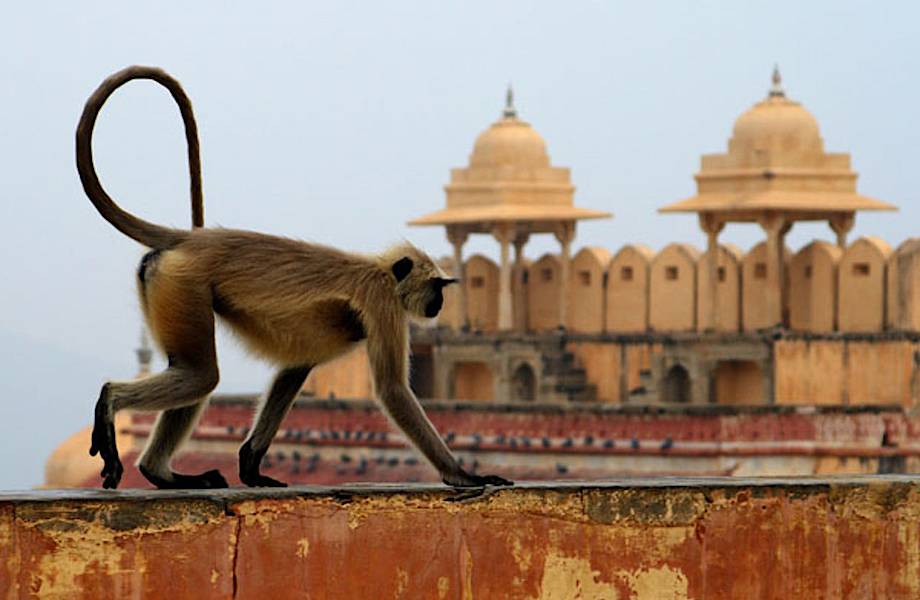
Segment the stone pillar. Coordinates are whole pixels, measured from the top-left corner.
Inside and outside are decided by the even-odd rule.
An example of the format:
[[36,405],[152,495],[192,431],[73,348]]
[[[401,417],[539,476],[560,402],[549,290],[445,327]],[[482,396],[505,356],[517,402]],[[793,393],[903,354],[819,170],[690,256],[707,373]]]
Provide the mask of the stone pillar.
[[524,283],[524,265],[523,248],[529,239],[529,231],[522,231],[519,229],[516,233],[513,241],[514,247],[514,269],[513,273],[514,281],[513,314],[513,327],[515,331],[522,332],[527,331],[527,289]]
[[767,253],[767,295],[766,302],[770,325],[783,325],[785,288],[784,277],[784,238],[790,227],[782,214],[769,213],[759,218],[759,223],[767,235],[766,249]]
[[855,213],[850,212],[848,213],[839,213],[832,216],[828,222],[830,227],[836,235],[838,247],[845,251],[846,247],[846,238],[849,231],[853,228],[855,221]]
[[[699,330],[718,330],[719,300],[719,282],[718,277],[719,255],[718,236],[725,224],[712,213],[699,213],[700,228],[707,234],[708,272],[707,282],[699,282],[707,286],[710,302],[709,310],[703,315],[703,322],[699,324]],[[696,300],[699,301],[699,294]]]
[[454,276],[459,280],[459,299],[458,303],[459,319],[458,318],[460,330],[467,331],[469,328],[468,308],[467,299],[467,285],[463,260],[462,249],[464,244],[468,238],[468,231],[458,226],[453,226],[447,225],[447,238],[453,247],[454,253]]
[[559,325],[564,328],[568,327],[567,313],[571,256],[570,246],[575,234],[575,221],[560,222],[555,229],[554,234],[561,246],[561,254],[560,258],[561,268],[561,279],[559,305]]
[[498,312],[498,331],[507,331],[512,329],[512,303],[511,280],[511,266],[509,254],[509,246],[512,240],[514,229],[512,225],[507,223],[497,224],[493,229],[493,235],[500,244],[500,266]]

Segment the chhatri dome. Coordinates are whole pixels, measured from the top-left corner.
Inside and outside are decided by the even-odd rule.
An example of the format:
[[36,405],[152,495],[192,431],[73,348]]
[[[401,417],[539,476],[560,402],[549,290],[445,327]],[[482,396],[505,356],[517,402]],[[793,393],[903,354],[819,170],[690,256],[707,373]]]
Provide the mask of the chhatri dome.
[[735,122],[726,153],[703,155],[700,170],[696,175],[698,195],[661,208],[661,212],[733,213],[733,220],[756,220],[764,210],[790,211],[792,220],[825,218],[830,212],[851,214],[860,210],[895,210],[894,206],[859,194],[856,190],[857,173],[851,169],[849,153],[826,153],[817,120],[807,109],[786,96],[778,69],[774,69],[771,87],[766,97],[742,114]]
[[543,139],[530,124],[518,118],[513,103],[513,91],[509,88],[507,93],[506,106],[501,118],[478,136],[469,162],[471,167],[477,168],[507,169],[505,174],[513,178],[526,178],[528,169],[544,169],[550,167],[550,162]]
[[574,207],[573,199],[575,188],[572,184],[569,169],[551,165],[545,141],[531,125],[520,118],[514,105],[513,93],[509,86],[505,107],[500,118],[477,137],[467,167],[451,169],[450,183],[445,186],[447,198],[446,208],[411,221],[409,225],[443,225],[466,224],[473,231],[488,232],[496,222],[519,222],[544,223],[543,229],[548,229],[550,222],[569,221],[611,217],[609,212]]
[[772,80],[773,84],[767,97],[742,114],[735,122],[732,137],[729,142],[729,153],[742,160],[747,158],[752,165],[767,155],[772,155],[776,158],[788,157],[798,151],[802,151],[807,155],[823,154],[823,143],[816,118],[800,104],[787,98],[781,86],[780,73],[775,68]]

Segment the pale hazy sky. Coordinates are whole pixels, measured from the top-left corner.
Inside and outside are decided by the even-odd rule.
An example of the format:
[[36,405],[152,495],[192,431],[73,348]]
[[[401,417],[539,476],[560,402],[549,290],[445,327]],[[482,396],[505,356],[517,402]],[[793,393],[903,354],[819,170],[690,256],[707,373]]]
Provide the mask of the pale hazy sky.
[[[0,296],[0,489],[40,484],[44,460],[57,442],[88,423],[103,380],[134,375],[139,322],[133,276],[142,249],[104,223],[83,195],[73,162],[73,132],[85,99],[106,75],[129,64],[158,64],[180,79],[194,102],[200,124],[207,223],[261,230],[369,252],[405,237],[438,255],[450,252],[441,230],[409,229],[404,222],[441,206],[450,167],[464,166],[476,135],[500,115],[506,83],[513,81],[519,113],[545,137],[554,165],[571,167],[578,205],[614,211],[616,219],[581,225],[575,245],[618,246],[639,241],[658,248],[673,240],[704,244],[694,218],[656,215],[655,208],[692,194],[700,154],[723,151],[735,117],[765,95],[774,63],[780,64],[787,94],[817,115],[828,150],[851,152],[861,192],[901,206],[901,213],[859,216],[854,234],[880,235],[893,245],[920,232],[917,193],[920,93],[920,5],[910,2],[835,2],[326,2],[322,3],[160,2],[9,3],[0,18],[0,197],[2,286]],[[94,146],[103,184],[125,208],[150,220],[185,227],[189,221],[184,141],[177,112],[167,93],[147,81],[119,90],[101,115]],[[219,346],[223,391],[259,391],[271,374],[222,337]],[[747,248],[762,237],[755,227],[729,226],[723,238]],[[789,241],[796,249],[813,237],[832,238],[826,226],[795,226]],[[527,250],[532,258],[554,247],[549,239],[536,239]],[[482,237],[469,247],[496,256],[495,242]]]

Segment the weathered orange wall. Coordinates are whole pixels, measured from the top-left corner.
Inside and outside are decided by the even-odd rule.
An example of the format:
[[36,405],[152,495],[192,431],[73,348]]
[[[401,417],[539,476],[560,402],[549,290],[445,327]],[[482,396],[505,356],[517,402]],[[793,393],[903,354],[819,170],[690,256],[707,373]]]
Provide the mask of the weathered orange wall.
[[5,598],[54,598],[104,600],[115,598],[271,599],[306,598],[317,600],[377,598],[598,600],[860,598],[914,599],[920,597],[920,478],[905,476],[755,481],[737,478],[639,479],[593,484],[548,483],[506,490],[462,502],[448,501],[456,493],[446,488],[417,486],[263,491],[106,493],[94,491],[0,495],[0,593]]
[[776,404],[844,404],[844,344],[834,341],[817,341],[783,340],[774,344],[775,381],[774,395]]
[[859,341],[781,340],[774,345],[775,380],[775,400],[777,404],[897,404],[907,407],[913,407],[912,391],[913,361],[917,345],[909,341],[881,341],[863,342]]
[[847,342],[848,355],[847,359],[846,382],[848,404],[899,404],[909,408],[912,404],[910,384],[913,371],[914,344],[907,342]]

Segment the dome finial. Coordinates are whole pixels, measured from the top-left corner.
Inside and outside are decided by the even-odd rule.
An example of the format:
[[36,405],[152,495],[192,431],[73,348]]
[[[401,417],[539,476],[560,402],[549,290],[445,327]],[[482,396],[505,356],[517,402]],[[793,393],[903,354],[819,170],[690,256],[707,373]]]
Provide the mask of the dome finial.
[[516,118],[517,114],[516,110],[514,106],[514,96],[512,86],[510,82],[509,82],[506,94],[506,100],[505,107],[503,111],[503,118]]
[[775,64],[772,76],[772,85],[769,92],[769,97],[785,97],[785,93],[782,87],[782,80],[778,65]]

